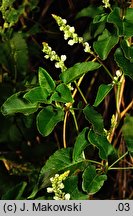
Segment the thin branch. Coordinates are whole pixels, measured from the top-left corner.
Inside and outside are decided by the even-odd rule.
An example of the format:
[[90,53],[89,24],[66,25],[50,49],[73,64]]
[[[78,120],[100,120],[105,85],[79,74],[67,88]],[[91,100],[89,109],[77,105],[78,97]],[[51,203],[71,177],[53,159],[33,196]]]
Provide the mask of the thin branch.
[[68,111],[66,111],[64,120],[63,131],[63,145],[65,149],[67,147],[66,140],[66,123],[67,121]]
[[128,153],[128,151],[119,158],[110,166],[109,165],[108,170],[110,170],[110,168],[111,168],[117,163],[121,160],[123,159],[121,158],[124,158]]
[[121,117],[122,119],[124,115],[132,108],[133,108],[133,99],[126,108],[126,109],[121,112]]

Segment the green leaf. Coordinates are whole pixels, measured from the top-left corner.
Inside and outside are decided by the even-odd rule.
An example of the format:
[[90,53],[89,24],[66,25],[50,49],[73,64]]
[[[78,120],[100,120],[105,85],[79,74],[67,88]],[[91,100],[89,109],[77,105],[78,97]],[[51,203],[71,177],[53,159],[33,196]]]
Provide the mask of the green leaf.
[[54,154],[50,156],[46,163],[42,168],[39,177],[39,188],[43,188],[48,186],[49,184],[50,186],[50,178],[56,174],[59,173],[63,173],[65,171],[70,170],[71,174],[76,172],[76,170],[81,171],[88,165],[85,160],[77,162],[72,162],[72,149],[70,148],[63,149],[65,148],[58,150],[54,153]]
[[61,73],[60,77],[63,82],[67,84],[68,83],[70,83],[81,77],[82,75],[90,71],[96,70],[97,69],[101,66],[100,64],[96,62],[90,62],[92,61],[88,62],[76,63],[73,67],[69,68],[65,71],[62,73]]
[[119,39],[117,35],[116,36],[116,31],[114,34],[110,33],[106,28],[103,32],[103,34],[99,36],[97,41],[95,43],[94,41],[94,46],[93,46],[95,51],[100,57],[101,59],[105,60],[107,57],[112,48],[118,43]]
[[132,155],[133,157],[133,116],[127,115],[124,120],[124,123],[122,128],[122,132],[124,136],[124,137],[128,150]]
[[14,94],[7,99],[4,103],[1,108],[1,111],[3,115],[11,115],[17,113],[22,113],[26,115],[28,115],[37,111],[38,107],[38,104],[36,103],[31,103],[22,98],[19,97],[20,93],[19,91],[18,93]]
[[70,102],[73,103],[74,101],[72,97],[72,94],[70,90],[67,86],[67,84],[66,86],[63,82],[62,84],[58,85],[55,92],[53,94],[50,99],[52,100],[50,101],[56,101],[64,103]]
[[50,76],[46,70],[40,67],[39,70],[39,83],[43,90],[44,89],[48,91],[48,93],[52,93],[54,91],[55,87],[55,83],[51,76]]
[[124,35],[128,38],[132,36],[133,36],[133,27],[132,29],[133,21],[133,8],[127,8],[124,21],[124,28],[123,26]]
[[63,121],[64,115],[64,113],[62,109],[60,108],[56,108],[55,110],[52,106],[48,106],[44,108],[39,112],[39,114],[37,116],[37,127],[39,131],[43,136],[47,136],[51,133],[58,122]]
[[127,40],[122,40],[120,46],[121,44],[121,47],[124,53],[124,55],[132,64],[133,62],[133,46],[130,46]]
[[106,22],[107,20],[107,16],[109,16],[105,13],[103,13],[94,17],[93,21],[94,25],[95,23],[99,23],[100,24],[102,22]]
[[87,7],[82,9],[82,10],[77,13],[76,18],[84,17],[88,16],[86,17],[92,17],[92,18],[96,16],[98,14],[99,14],[103,13],[104,9],[103,11],[103,7],[99,6],[101,7],[95,7],[91,5]]
[[121,49],[122,48],[117,48],[117,49],[114,55],[115,59],[115,60],[117,64],[122,70],[124,74],[128,76],[132,79],[133,79],[133,63],[130,63],[130,61],[124,57],[123,53]]
[[81,160],[81,158],[83,158],[82,154],[87,145],[89,145],[88,139],[87,138],[88,132],[88,128],[84,128],[82,132],[77,136],[76,141],[74,145],[73,154],[73,161],[75,162]]
[[133,27],[132,29],[133,21],[133,8],[127,8],[125,14],[124,18],[123,16],[122,18],[120,8],[116,7],[110,14],[108,17],[108,22],[112,23],[116,26],[119,31],[119,35],[128,38],[132,36],[133,36]]
[[43,89],[39,86],[40,87],[35,87],[28,91],[23,97],[28,100],[28,101],[32,103],[40,102],[44,103],[42,102],[47,102],[47,98],[49,95],[48,91],[45,89],[41,90]]
[[95,146],[99,149],[99,157],[103,160],[107,160],[109,155],[112,155],[110,154],[114,153],[114,149],[112,145],[109,143],[106,137],[106,136],[94,133],[91,129],[88,134],[88,139],[91,144]]
[[6,67],[8,71],[9,70],[10,71],[11,70],[12,72],[12,66],[13,68],[12,64],[12,60],[10,55],[11,51],[10,43],[6,41],[5,43],[0,43],[0,64]]
[[110,13],[108,17],[108,21],[109,23],[113,23],[117,28],[119,31],[119,35],[122,36],[123,34],[123,22],[121,17],[120,16],[120,8],[116,7],[116,9],[115,7],[111,13]]
[[83,193],[84,192],[79,191],[78,184],[78,176],[71,176],[67,178],[64,183],[65,187],[63,188],[65,188],[65,192],[70,194],[70,199],[73,200],[86,200],[88,199],[88,195]]
[[96,107],[100,104],[110,91],[112,90],[113,86],[112,84],[104,85],[106,84],[101,84],[98,89],[97,95],[94,103],[93,106]]
[[15,33],[10,41],[10,45],[12,50],[11,55],[13,56],[14,62],[11,63],[14,65],[14,70],[16,70],[17,68],[17,72],[23,75],[23,76],[26,75],[28,67],[28,49],[25,39],[23,37],[22,33]]
[[101,114],[94,110],[93,107],[92,107],[88,105],[84,108],[83,112],[85,116],[86,119],[92,124],[94,131],[100,134],[103,134],[104,130],[103,118],[102,118]]
[[27,183],[26,182],[22,182],[16,185],[12,188],[7,191],[2,197],[2,200],[19,200],[24,198],[22,196],[27,185]]
[[107,176],[105,174],[101,175],[96,173],[96,168],[93,166],[88,166],[85,170],[82,177],[83,177],[83,181],[82,186],[83,190],[89,194],[89,195],[93,195],[94,194],[100,190],[104,183],[104,181],[108,180],[107,179]]

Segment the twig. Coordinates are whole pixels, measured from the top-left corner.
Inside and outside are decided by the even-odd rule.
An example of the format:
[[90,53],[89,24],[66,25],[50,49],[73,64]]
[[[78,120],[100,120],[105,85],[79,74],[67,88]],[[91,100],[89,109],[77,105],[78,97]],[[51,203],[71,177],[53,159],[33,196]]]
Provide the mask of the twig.
[[64,120],[63,131],[63,145],[65,149],[67,147],[66,140],[66,123],[67,121],[68,111],[66,111]]
[[126,109],[122,111],[120,115],[121,115],[121,117],[122,119],[124,115],[132,108],[133,108],[133,99],[126,108]]

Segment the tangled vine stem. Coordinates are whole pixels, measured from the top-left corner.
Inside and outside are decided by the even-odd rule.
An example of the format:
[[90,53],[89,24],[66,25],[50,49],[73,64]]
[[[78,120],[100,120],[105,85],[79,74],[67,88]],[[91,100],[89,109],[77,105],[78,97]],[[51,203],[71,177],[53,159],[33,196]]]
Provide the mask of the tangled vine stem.
[[133,99],[126,108],[126,109],[121,112],[121,117],[122,119],[124,115],[131,109],[133,109]]
[[128,153],[128,151],[119,158],[111,165],[108,167],[108,170],[110,170],[110,168],[111,168],[117,163],[121,160],[123,159],[121,158],[124,158]]
[[67,110],[65,114],[63,128],[63,145],[65,149],[67,147],[66,138],[66,126],[68,113],[70,111]]

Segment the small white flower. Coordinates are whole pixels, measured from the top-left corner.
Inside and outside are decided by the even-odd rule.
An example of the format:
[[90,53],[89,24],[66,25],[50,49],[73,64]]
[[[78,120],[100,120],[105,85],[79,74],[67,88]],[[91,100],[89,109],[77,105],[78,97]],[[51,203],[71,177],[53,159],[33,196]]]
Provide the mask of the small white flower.
[[59,186],[60,189],[63,189],[64,188],[64,184],[62,183],[60,183]]
[[60,68],[60,66],[59,62],[56,62],[55,65],[56,68]]
[[109,0],[102,0],[103,3],[105,8],[111,7],[110,6]]
[[114,81],[117,81],[118,79],[119,78],[115,76],[114,79]]
[[54,56],[51,56],[50,59],[52,61],[56,60],[55,59]]
[[62,26],[59,28],[61,32],[62,31],[64,30],[64,26]]
[[64,35],[64,39],[67,40],[70,36],[69,32],[67,31],[65,31]]
[[54,51],[51,52],[52,55],[56,55],[56,52]]
[[59,197],[58,196],[54,196],[53,199],[55,200],[59,200]]
[[66,194],[65,195],[65,200],[70,200],[70,194],[68,193]]
[[67,20],[66,19],[62,19],[63,24],[66,24],[67,22]]
[[71,39],[68,41],[69,46],[70,45],[71,46],[75,44],[75,41]]
[[52,177],[51,176],[50,181],[53,182],[54,178]]
[[73,38],[74,38],[78,39],[78,35],[75,33],[73,33]]
[[84,51],[89,53],[91,51],[91,47],[89,46],[88,42],[85,42],[84,45],[85,49],[84,47]]
[[48,187],[47,190],[48,193],[52,193],[53,192],[53,188],[52,187]]
[[119,77],[122,75],[122,72],[119,70],[116,71],[116,76]]
[[61,60],[64,62],[66,59],[67,58],[66,55],[61,55]]
[[69,32],[74,33],[75,32],[75,28],[74,27],[70,27],[69,30]]
[[49,55],[47,55],[43,56],[47,59],[49,59]]
[[83,38],[82,37],[78,37],[78,39],[79,43],[83,43]]

